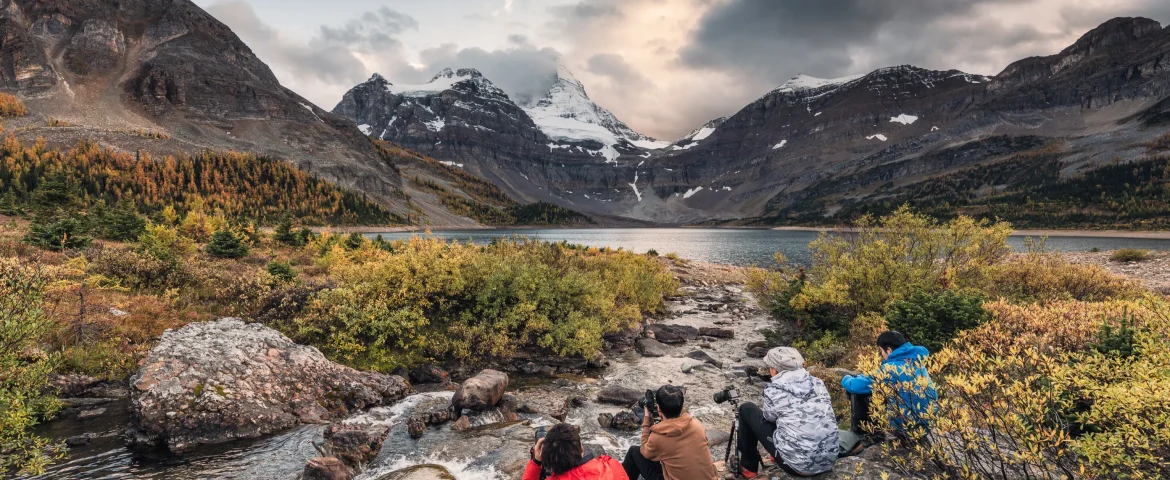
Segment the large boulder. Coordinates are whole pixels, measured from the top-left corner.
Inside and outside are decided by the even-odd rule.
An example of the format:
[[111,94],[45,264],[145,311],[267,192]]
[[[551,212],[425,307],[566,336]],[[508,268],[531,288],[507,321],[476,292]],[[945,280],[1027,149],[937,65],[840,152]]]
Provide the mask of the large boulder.
[[600,403],[623,406],[629,406],[634,404],[644,397],[645,392],[614,384],[604,386],[597,396],[597,401]]
[[648,338],[642,338],[637,340],[637,351],[644,357],[653,358],[666,356],[668,347],[662,343],[654,339]]
[[697,339],[699,335],[698,329],[694,327],[682,325],[660,324],[653,324],[649,327],[655,338],[658,341],[665,344],[682,344],[688,341]]
[[503,397],[509,382],[509,378],[507,374],[496,370],[486,369],[461,384],[452,398],[452,405],[458,415],[465,409],[476,411],[485,411],[495,407]]
[[201,444],[214,444],[245,438],[254,438],[304,423],[322,423],[371,407],[391,404],[403,398],[410,390],[409,384],[401,377],[359,371],[329,361],[315,348],[295,344],[282,334],[259,324],[249,324],[233,317],[212,322],[192,324],[177,330],[167,330],[131,380],[131,420],[126,436],[130,444],[164,446],[177,453]]

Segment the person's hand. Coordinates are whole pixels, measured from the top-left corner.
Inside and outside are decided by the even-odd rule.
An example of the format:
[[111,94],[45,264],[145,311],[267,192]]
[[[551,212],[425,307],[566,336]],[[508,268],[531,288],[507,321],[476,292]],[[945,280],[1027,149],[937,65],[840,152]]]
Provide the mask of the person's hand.
[[644,426],[651,425],[652,423],[652,417],[650,412],[648,409],[648,407],[644,406],[643,409],[644,411],[643,422],[642,422]]
[[546,439],[542,438],[538,440],[533,448],[532,454],[534,459],[538,462],[542,462],[542,451],[545,440]]

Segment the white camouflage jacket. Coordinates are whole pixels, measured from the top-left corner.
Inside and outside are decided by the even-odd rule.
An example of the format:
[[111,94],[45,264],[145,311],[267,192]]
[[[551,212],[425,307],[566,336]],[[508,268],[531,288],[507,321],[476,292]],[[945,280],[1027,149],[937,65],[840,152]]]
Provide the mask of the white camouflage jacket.
[[801,473],[813,475],[822,473],[832,469],[838,456],[839,447],[838,430],[829,394],[822,380],[811,375],[804,368],[785,372],[776,377],[765,387],[762,411],[765,420],[777,424],[773,439],[778,455],[788,466]]

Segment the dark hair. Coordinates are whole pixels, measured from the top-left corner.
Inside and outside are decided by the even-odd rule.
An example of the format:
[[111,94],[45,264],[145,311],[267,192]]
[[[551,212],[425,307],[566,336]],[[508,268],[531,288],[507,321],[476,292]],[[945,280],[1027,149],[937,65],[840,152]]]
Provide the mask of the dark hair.
[[549,428],[541,451],[542,465],[546,470],[554,474],[563,474],[581,465],[582,461],[582,445],[579,434],[579,428],[567,423],[561,423]]
[[678,386],[672,385],[664,385],[658,389],[655,396],[662,413],[667,418],[676,418],[680,416],[683,410],[684,396],[684,390]]
[[907,343],[907,340],[902,333],[895,331],[886,331],[878,336],[877,341],[877,346],[881,349],[896,349]]

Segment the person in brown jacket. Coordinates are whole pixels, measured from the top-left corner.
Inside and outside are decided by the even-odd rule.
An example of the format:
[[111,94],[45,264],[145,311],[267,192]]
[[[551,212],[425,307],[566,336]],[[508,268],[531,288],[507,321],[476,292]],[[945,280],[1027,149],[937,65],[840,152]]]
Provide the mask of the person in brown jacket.
[[683,389],[673,385],[666,385],[657,390],[655,397],[658,412],[662,420],[655,425],[650,410],[645,410],[642,424],[641,445],[630,448],[622,464],[630,480],[636,480],[640,476],[647,480],[715,480],[717,476],[704,427],[700,421],[683,412]]

